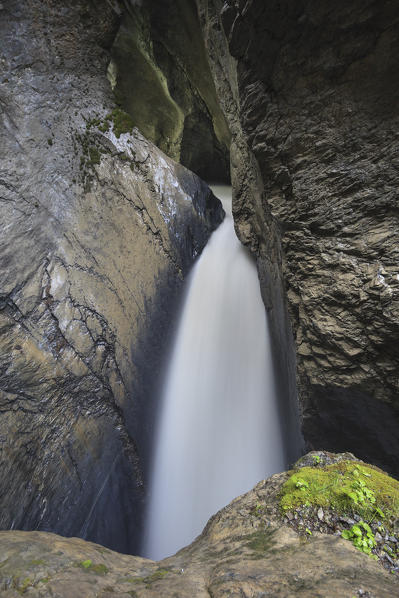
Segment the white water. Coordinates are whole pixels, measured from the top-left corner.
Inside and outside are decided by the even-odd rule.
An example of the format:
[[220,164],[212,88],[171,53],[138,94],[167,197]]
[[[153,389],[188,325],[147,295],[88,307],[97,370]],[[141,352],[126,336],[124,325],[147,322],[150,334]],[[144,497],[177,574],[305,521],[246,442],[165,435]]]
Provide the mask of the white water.
[[150,489],[151,493],[147,519],[144,555],[155,560],[169,556],[192,541],[202,530],[209,517],[235,497],[248,490],[260,480],[284,468],[282,437],[277,414],[276,395],[267,318],[260,294],[256,265],[235,236],[231,211],[231,191],[229,187],[214,187],[214,193],[222,199],[226,214],[225,220],[213,234],[188,279],[188,289],[171,359],[162,403]]

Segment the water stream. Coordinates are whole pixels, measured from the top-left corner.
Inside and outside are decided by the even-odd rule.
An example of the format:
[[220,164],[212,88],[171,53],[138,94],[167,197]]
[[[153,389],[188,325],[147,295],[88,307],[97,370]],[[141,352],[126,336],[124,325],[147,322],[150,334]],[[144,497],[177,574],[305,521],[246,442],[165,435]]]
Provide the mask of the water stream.
[[282,436],[278,418],[276,393],[267,318],[261,298],[255,262],[235,236],[231,211],[231,188],[215,186],[214,192],[223,202],[227,218],[213,234],[187,280],[187,292],[170,362],[162,403],[150,487],[150,499],[147,517],[144,556],[157,560],[170,555],[191,542],[202,530],[209,517],[235,497],[248,490],[260,480],[284,468]]

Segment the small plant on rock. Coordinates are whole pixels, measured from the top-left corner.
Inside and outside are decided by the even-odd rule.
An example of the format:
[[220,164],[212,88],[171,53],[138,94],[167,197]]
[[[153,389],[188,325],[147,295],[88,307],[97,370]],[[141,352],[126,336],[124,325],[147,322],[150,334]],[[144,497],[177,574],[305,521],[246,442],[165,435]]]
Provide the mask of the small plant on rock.
[[342,531],[341,536],[345,539],[350,540],[357,549],[377,559],[376,555],[372,555],[372,549],[376,547],[376,541],[373,533],[369,525],[365,522],[361,520],[356,524],[352,525],[350,529]]

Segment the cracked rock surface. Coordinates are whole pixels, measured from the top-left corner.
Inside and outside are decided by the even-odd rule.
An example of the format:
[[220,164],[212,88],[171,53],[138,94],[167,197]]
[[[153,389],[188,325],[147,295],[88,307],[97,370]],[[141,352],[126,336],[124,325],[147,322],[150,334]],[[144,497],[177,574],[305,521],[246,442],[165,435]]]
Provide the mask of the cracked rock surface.
[[141,421],[154,407],[151,401],[167,343],[182,280],[213,229],[222,220],[222,208],[203,182],[159,151],[135,129],[121,133],[110,120],[107,128],[98,124],[115,109],[106,73],[109,47],[118,28],[118,16],[109,2],[55,1],[10,0],[0,4],[1,69],[0,80],[0,193],[1,215],[0,240],[0,528],[39,529],[88,538],[125,552],[136,550],[143,482],[139,450],[145,458],[148,431]]
[[[173,556],[158,562],[116,553],[95,544],[74,538],[69,539],[41,532],[0,532],[0,592],[7,598],[17,597],[25,592],[32,597],[74,598],[78,596],[108,598],[115,596],[143,598],[163,597],[172,598],[220,598],[227,596],[242,598],[269,596],[284,598],[335,598],[339,596],[378,598],[390,598],[398,594],[398,577],[389,573],[382,565],[356,549],[352,543],[337,536],[315,532],[310,536],[299,535],[289,524],[282,524],[279,508],[279,495],[282,486],[291,473],[285,472],[260,482],[249,492],[237,498],[211,518],[200,536],[190,545]],[[331,455],[327,456],[332,463],[349,455]]]
[[[313,448],[348,450],[399,475],[398,331],[399,327],[398,126],[399,87],[396,60],[399,47],[399,8],[396,2],[355,1],[339,2],[260,0],[197,0],[218,92],[233,134],[232,156],[234,196],[233,207],[237,232],[257,257],[265,301],[270,308],[279,362],[289,381],[288,390],[293,397],[296,378],[306,442]],[[285,303],[290,316],[287,324]]]

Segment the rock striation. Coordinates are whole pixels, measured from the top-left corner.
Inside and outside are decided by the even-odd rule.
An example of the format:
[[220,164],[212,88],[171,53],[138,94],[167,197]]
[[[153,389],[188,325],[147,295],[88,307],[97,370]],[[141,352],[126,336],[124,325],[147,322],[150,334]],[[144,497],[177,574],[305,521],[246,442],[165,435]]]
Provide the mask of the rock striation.
[[57,0],[11,0],[0,4],[1,67],[0,86],[1,129],[0,194],[1,207],[0,316],[0,529],[39,529],[88,538],[125,552],[137,550],[143,482],[142,476],[151,419],[144,425],[144,414],[154,409],[155,385],[174,318],[182,280],[210,234],[223,217],[222,207],[201,180],[165,155],[142,136],[125,113],[116,107],[106,75],[110,48],[118,27],[118,16],[111,3],[67,0],[60,5]]
[[[8,598],[16,598],[25,592],[34,598],[53,596],[60,598],[74,598],[78,596],[108,598],[119,596],[124,598],[135,597],[206,598],[269,596],[284,598],[317,596],[321,598],[335,598],[339,596],[378,598],[390,598],[398,594],[398,573],[389,573],[381,564],[355,548],[352,543],[336,535],[314,532],[310,535],[303,531],[299,534],[287,519],[283,524],[279,506],[281,488],[293,472],[285,472],[258,483],[253,490],[237,498],[211,518],[201,535],[190,545],[173,556],[158,562],[116,553],[97,545],[74,538],[64,538],[49,533],[16,531],[0,532],[0,582],[1,594]],[[323,463],[356,462],[352,455],[333,455],[319,452],[318,457]],[[314,457],[310,455],[295,467],[300,476],[301,467],[314,466]],[[316,518],[322,528],[326,525]]]
[[305,439],[310,447],[350,451],[399,475],[399,438],[398,365],[399,302],[397,169],[399,85],[395,57],[399,47],[399,9],[396,3],[367,1],[329,3],[301,0],[297,2],[252,0],[242,1],[197,0],[211,64],[222,105],[232,132],[233,202],[237,233],[257,257],[266,306],[270,308],[281,371],[288,372],[288,393],[294,401],[296,380]]

